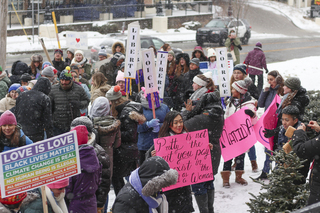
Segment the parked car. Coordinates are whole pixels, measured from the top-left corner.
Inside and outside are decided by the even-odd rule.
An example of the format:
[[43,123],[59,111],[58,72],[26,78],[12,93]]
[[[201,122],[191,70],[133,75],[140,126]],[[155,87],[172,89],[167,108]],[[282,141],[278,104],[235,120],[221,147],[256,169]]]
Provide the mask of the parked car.
[[238,36],[243,44],[247,44],[251,35],[251,28],[247,21],[243,19],[225,18],[214,18],[207,24],[203,28],[199,28],[196,33],[196,40],[198,45],[201,46],[206,42],[211,43],[219,43],[220,46],[224,46],[225,41],[228,37],[228,34],[232,29],[236,31]]
[[[113,54],[112,53],[112,47],[113,43],[118,42],[122,42],[126,47],[126,42],[127,36],[123,34],[118,33],[114,33],[107,36],[106,38],[99,42],[91,48],[91,60],[97,61],[98,59],[98,53],[102,46],[106,47],[107,53]],[[158,50],[166,43],[159,38],[151,36],[145,35],[140,35],[140,39],[141,49],[146,49],[150,47],[151,46],[153,46]],[[176,55],[183,52],[180,48],[175,48],[171,47],[175,54]]]

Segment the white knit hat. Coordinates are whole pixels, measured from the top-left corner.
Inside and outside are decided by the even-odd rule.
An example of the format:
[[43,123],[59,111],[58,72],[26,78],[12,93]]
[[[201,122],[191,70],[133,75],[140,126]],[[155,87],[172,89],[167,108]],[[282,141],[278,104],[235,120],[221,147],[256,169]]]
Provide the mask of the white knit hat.
[[207,51],[208,54],[207,55],[208,58],[213,57],[211,56],[216,56],[216,53],[214,49],[212,48],[208,48]]
[[84,56],[84,52],[81,50],[76,50],[74,54],[75,56],[78,52],[79,53],[83,56]]
[[236,89],[239,93],[244,94],[248,91],[248,87],[252,84],[252,82],[251,78],[247,78],[249,77],[245,78],[244,80],[240,80],[233,83],[232,86],[235,90]]

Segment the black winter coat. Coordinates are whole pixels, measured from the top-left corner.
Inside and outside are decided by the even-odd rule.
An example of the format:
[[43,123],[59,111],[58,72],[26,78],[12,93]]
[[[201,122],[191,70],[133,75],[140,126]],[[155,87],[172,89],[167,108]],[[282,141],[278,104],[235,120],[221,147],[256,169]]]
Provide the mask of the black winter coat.
[[39,136],[37,135],[43,136],[45,130],[48,138],[53,137],[52,111],[50,99],[48,96],[51,90],[51,85],[50,81],[46,78],[40,77],[34,87],[29,91],[24,92],[20,94],[16,101],[15,116],[16,114],[17,122],[22,126],[24,133],[28,136]]
[[199,68],[195,70],[190,70],[186,73],[185,73],[184,77],[183,86],[184,86],[183,90],[185,94],[184,101],[185,101],[189,98],[186,96],[186,92],[189,90],[192,90],[193,92],[193,88],[192,86],[193,82],[193,78],[197,75],[202,73]]
[[[65,131],[65,132],[69,132],[71,123],[76,117],[80,117],[80,109],[83,109],[87,107],[90,101],[86,94],[85,90],[80,86],[72,82],[72,87],[68,90],[63,90],[59,84],[53,85],[51,91],[49,95],[51,101],[53,118],[53,126]],[[76,109],[74,106],[73,108],[70,102],[75,102],[75,101],[80,102]]]
[[12,84],[16,83],[20,83],[20,79],[22,74],[27,73],[28,73],[28,65],[26,63],[22,62],[19,60],[15,62],[14,62],[12,66],[11,73],[13,74],[8,78],[10,79]]
[[55,61],[55,58],[52,62],[52,66],[57,69],[59,73],[61,72],[66,68],[67,64],[63,61],[62,60],[60,61]]

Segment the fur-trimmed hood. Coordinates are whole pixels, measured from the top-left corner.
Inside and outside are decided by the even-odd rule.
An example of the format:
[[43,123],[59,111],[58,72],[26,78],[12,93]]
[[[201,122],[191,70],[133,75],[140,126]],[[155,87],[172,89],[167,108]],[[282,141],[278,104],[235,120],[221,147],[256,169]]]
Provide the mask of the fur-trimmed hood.
[[121,47],[121,53],[124,54],[125,54],[125,48],[122,42],[115,42],[112,46],[112,53],[115,54],[116,52],[116,45],[120,45]]
[[107,116],[105,117],[97,117],[93,119],[94,129],[95,127],[98,131],[100,135],[105,135],[113,133],[116,133],[120,128],[121,123],[120,120],[115,119],[113,116]]
[[107,85],[102,86],[99,88],[101,92],[106,93],[111,89],[111,86],[109,84],[105,84]]
[[147,121],[146,120],[146,119],[144,115],[139,113],[135,111],[131,111],[129,114],[129,118],[141,124]]

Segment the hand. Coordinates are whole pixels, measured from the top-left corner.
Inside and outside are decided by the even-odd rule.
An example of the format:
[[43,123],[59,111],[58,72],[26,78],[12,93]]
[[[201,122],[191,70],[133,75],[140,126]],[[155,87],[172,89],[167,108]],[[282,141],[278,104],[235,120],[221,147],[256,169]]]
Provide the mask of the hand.
[[189,111],[193,110],[192,109],[192,100],[190,99],[188,99],[186,104],[186,102],[184,102],[186,110]]
[[265,92],[269,91],[270,88],[269,87],[265,87],[264,90]]
[[158,133],[160,129],[160,128],[159,124],[158,126],[154,127],[153,126],[153,131],[151,132]]
[[70,103],[73,108],[80,109],[81,102],[79,101],[70,101]]
[[213,144],[209,143],[209,147],[211,151],[213,148]]
[[297,130],[302,129],[304,131],[306,131],[306,127],[304,123],[300,123],[302,124],[297,128]]
[[146,122],[146,124],[148,127],[149,128],[155,128],[153,127],[159,126],[159,119],[153,119],[151,120]]
[[151,151],[151,155],[152,157],[156,156],[156,150],[152,150],[154,151]]
[[267,68],[265,71],[267,75],[268,71],[269,72]]
[[248,109],[246,109],[245,112],[245,114],[249,115],[252,119],[255,115],[255,114],[252,110]]
[[263,131],[265,139],[266,138],[270,138],[276,135],[276,131],[274,130],[264,128],[266,129],[264,130]]
[[320,131],[320,127],[318,123],[315,121],[310,121],[308,125],[307,126],[311,128],[312,129],[313,129],[317,132],[319,132]]

